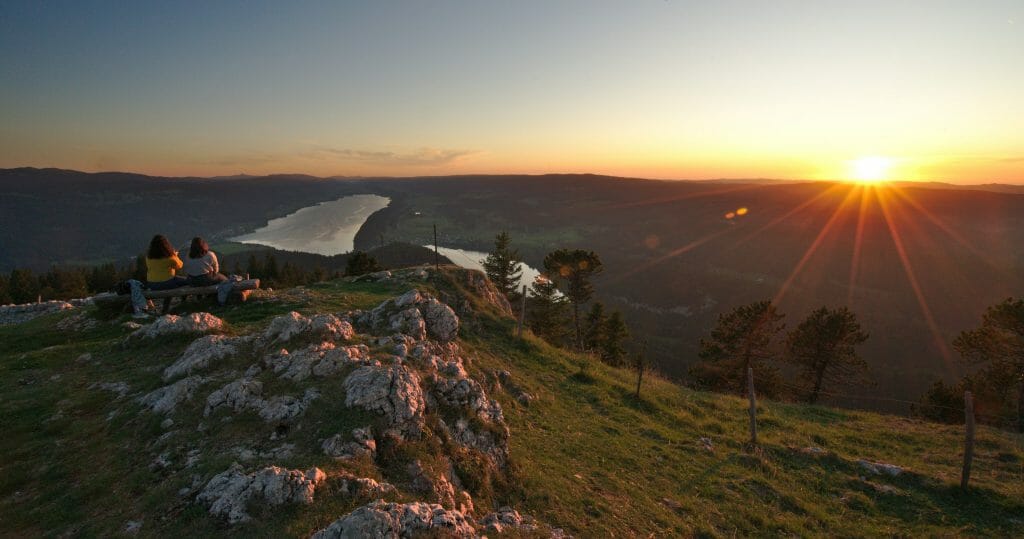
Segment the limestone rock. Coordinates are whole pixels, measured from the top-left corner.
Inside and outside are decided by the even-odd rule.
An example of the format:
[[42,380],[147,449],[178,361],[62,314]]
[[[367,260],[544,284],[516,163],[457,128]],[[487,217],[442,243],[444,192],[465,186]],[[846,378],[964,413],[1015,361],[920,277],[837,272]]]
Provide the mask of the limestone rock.
[[428,495],[429,499],[438,503],[445,507],[454,508],[455,504],[455,490],[453,485],[443,474],[435,475],[425,468],[420,460],[416,460],[409,464],[408,469],[409,476],[412,478],[411,486],[414,491]]
[[194,333],[212,333],[221,331],[224,327],[224,321],[209,313],[202,312],[180,316],[169,314],[159,317],[152,323],[142,327],[130,335],[135,338],[154,338],[166,335]]
[[325,455],[340,459],[350,459],[365,455],[373,456],[376,452],[377,447],[375,439],[373,438],[371,429],[368,425],[367,427],[354,429],[351,433],[355,441],[345,441],[341,434],[337,434],[325,440],[322,446]]
[[452,309],[431,296],[414,289],[396,298],[383,302],[372,310],[359,315],[358,322],[373,331],[405,334],[422,341],[427,335],[443,343],[454,340],[457,335],[460,320]]
[[350,323],[330,314],[318,314],[311,318],[305,317],[299,313],[293,311],[284,315],[274,318],[262,335],[262,341],[271,344],[277,344],[286,342],[300,335],[310,335],[332,340],[348,340],[353,337],[354,331]]
[[318,468],[313,468],[305,472],[271,466],[255,472],[246,474],[239,464],[234,464],[227,470],[213,477],[197,497],[197,501],[210,504],[209,514],[226,518],[232,524],[248,521],[251,517],[246,513],[246,507],[250,500],[262,498],[265,503],[272,505],[281,505],[287,503],[312,504],[315,491],[326,479],[326,475]]
[[402,504],[385,502],[378,500],[357,509],[314,534],[311,539],[340,539],[373,537],[393,539],[409,537],[423,533],[439,533],[446,537],[472,538],[478,536],[467,518],[457,511],[445,510],[441,505],[416,502]]
[[284,349],[265,358],[264,363],[281,377],[297,382],[303,381],[311,375],[322,377],[333,375],[346,365],[355,365],[370,364],[369,351],[365,345],[339,347],[328,340],[323,343],[312,345],[295,352],[291,353]]
[[500,312],[509,316],[513,315],[512,307],[506,296],[497,289],[486,277],[482,272],[476,271],[469,271],[467,274],[467,284],[473,289],[477,296],[482,298],[495,307]]
[[478,451],[487,456],[496,467],[502,468],[507,461],[509,453],[507,442],[508,438],[508,428],[502,425],[502,429],[498,432],[493,432],[486,430],[473,430],[466,419],[458,419],[451,427],[441,419],[440,423],[454,442],[464,447]]
[[112,392],[117,394],[119,399],[125,396],[130,392],[130,387],[124,382],[97,382],[89,385],[87,389],[97,389]]
[[876,475],[883,475],[897,476],[903,473],[904,469],[899,466],[887,463],[871,462],[862,458],[856,462],[864,469]]
[[238,350],[236,345],[240,339],[227,337],[222,335],[208,335],[195,340],[189,345],[176,362],[166,368],[163,372],[163,380],[167,381],[206,368],[211,362],[220,360],[226,357],[236,354]]
[[490,514],[481,519],[479,523],[487,532],[500,533],[509,529],[532,530],[536,529],[536,525],[532,523],[532,519],[521,516],[519,512],[507,506],[503,506],[496,512]]
[[402,436],[417,436],[421,430],[426,406],[418,375],[399,362],[388,368],[369,366],[361,367],[352,372],[345,380],[346,399],[345,404],[349,407],[358,407],[383,414],[387,418],[388,424]]
[[256,413],[267,422],[286,422],[302,414],[307,409],[311,402],[319,397],[319,392],[313,388],[308,388],[301,399],[289,395],[275,396],[265,400],[262,396],[263,383],[246,377],[242,377],[213,392],[208,396],[204,416],[208,416],[218,408],[224,406],[229,407],[237,413],[249,410]]
[[171,413],[178,404],[190,399],[198,388],[209,380],[199,376],[189,376],[169,385],[157,389],[139,398],[139,403],[155,412],[162,413]]
[[426,322],[426,328],[429,335],[442,343],[452,341],[457,337],[459,326],[459,318],[451,308],[435,299],[431,298],[426,304],[424,311],[424,318]]

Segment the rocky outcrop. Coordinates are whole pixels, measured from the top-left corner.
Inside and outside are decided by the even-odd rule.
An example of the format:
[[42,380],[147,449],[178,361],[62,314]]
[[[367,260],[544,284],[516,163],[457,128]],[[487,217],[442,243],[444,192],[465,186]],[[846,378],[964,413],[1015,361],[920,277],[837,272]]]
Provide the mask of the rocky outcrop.
[[319,314],[309,318],[293,311],[273,319],[261,337],[261,341],[269,345],[285,343],[299,336],[309,336],[331,340],[348,340],[352,338],[354,331],[350,323],[330,314]]
[[357,322],[371,331],[379,333],[385,332],[405,334],[411,336],[417,340],[423,340],[428,336],[442,343],[452,341],[458,336],[459,318],[451,308],[429,295],[414,289],[396,298],[383,302],[372,310],[361,314]]
[[397,362],[388,368],[373,366],[366,366],[358,368],[347,377],[344,383],[346,394],[345,404],[349,407],[358,407],[384,415],[391,430],[402,437],[418,436],[423,427],[423,416],[426,406],[418,375],[401,363]]
[[361,365],[378,363],[369,359],[369,349],[364,345],[338,347],[330,341],[312,345],[290,354],[285,348],[264,358],[264,364],[281,377],[296,382],[304,381],[311,375],[322,377],[330,376],[336,373],[344,367],[350,365]]
[[337,434],[329,438],[323,442],[322,447],[325,455],[338,459],[351,459],[365,455],[369,455],[371,458],[375,455],[377,448],[376,442],[372,434],[371,427],[367,427],[354,429],[352,432],[353,441],[346,441],[341,434]]
[[177,334],[200,333],[215,333],[223,330],[224,326],[223,320],[209,313],[202,312],[179,316],[171,314],[163,315],[150,324],[144,326],[132,333],[131,337],[148,339]]
[[496,288],[492,282],[488,280],[483,273],[476,271],[466,272],[467,279],[467,283],[477,296],[483,299],[492,305],[501,313],[509,316],[513,315],[512,307],[506,296]]
[[177,405],[187,400],[191,399],[197,389],[210,380],[199,376],[189,376],[169,385],[157,389],[139,398],[139,403],[157,413],[172,413]]
[[315,388],[308,388],[301,399],[293,396],[275,396],[265,400],[262,395],[263,386],[261,382],[247,377],[242,377],[213,392],[208,397],[203,416],[209,416],[212,412],[221,407],[228,407],[237,413],[252,411],[256,413],[267,422],[287,422],[302,414],[314,400],[321,396]]
[[326,479],[326,475],[318,468],[313,468],[305,472],[271,466],[252,473],[244,473],[241,465],[235,464],[230,468],[212,478],[201,493],[196,497],[197,501],[210,505],[209,512],[213,515],[225,518],[231,524],[248,521],[251,517],[246,513],[246,506],[253,500],[260,500],[270,505],[279,505],[287,503],[312,504],[315,491]]
[[418,502],[402,504],[385,502],[378,500],[357,509],[334,522],[330,526],[313,534],[312,539],[340,539],[373,537],[393,539],[411,537],[417,534],[430,533],[438,533],[446,537],[472,538],[478,536],[466,516],[457,511],[444,509],[441,505]]
[[503,506],[496,512],[489,514],[480,520],[479,525],[483,528],[485,532],[499,534],[512,529],[517,529],[523,531],[530,531],[538,529],[530,517],[524,517],[517,511],[507,506]]
[[210,335],[199,338],[189,345],[176,362],[166,368],[163,372],[163,381],[169,381],[180,376],[188,374],[207,368],[210,363],[237,354],[238,350],[237,344],[247,339],[241,338],[232,338],[220,335]]
[[444,474],[433,474],[430,470],[426,469],[420,460],[416,460],[408,465],[408,474],[412,478],[411,485],[412,490],[427,496],[427,499],[436,502],[445,507],[454,508],[456,501],[456,492],[453,485]]
[[0,306],[0,326],[20,324],[41,316],[72,309],[86,303],[90,300],[73,300],[70,302],[55,300],[45,302],[14,305],[6,305]]

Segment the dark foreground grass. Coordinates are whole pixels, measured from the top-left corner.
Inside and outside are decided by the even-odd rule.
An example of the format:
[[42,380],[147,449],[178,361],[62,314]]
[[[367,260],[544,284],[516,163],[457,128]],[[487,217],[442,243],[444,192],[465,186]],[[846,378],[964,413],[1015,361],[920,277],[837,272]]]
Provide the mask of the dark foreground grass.
[[[592,359],[555,349],[532,337],[513,338],[513,321],[497,316],[465,287],[460,272],[451,271],[441,288],[449,300],[468,301],[478,315],[465,318],[461,345],[471,360],[471,373],[484,380],[496,369],[510,370],[514,385],[537,397],[527,406],[514,399],[508,387],[490,391],[501,402],[511,429],[512,472],[478,500],[478,514],[505,503],[580,537],[789,535],[808,536],[1018,536],[1024,534],[1024,443],[1019,435],[979,428],[971,490],[959,490],[963,428],[863,412],[762,401],[759,408],[760,447],[747,448],[746,402],[732,397],[691,391],[655,377],[646,380],[640,400],[633,397],[633,373],[595,364]],[[364,502],[322,490],[311,507],[252,508],[253,523],[228,528],[191,501],[200,485],[238,459],[238,446],[266,452],[282,443],[271,439],[275,429],[252,415],[216,413],[204,419],[201,398],[182,407],[172,416],[174,427],[161,427],[164,417],[141,411],[133,397],[160,386],[160,370],[179,356],[190,339],[178,338],[125,346],[124,318],[100,321],[95,328],[80,332],[55,330],[64,314],[0,329],[0,536],[117,536],[129,520],[143,521],[143,536],[305,536]],[[369,308],[411,285],[334,282],[279,292],[275,300],[216,310],[237,335],[258,330],[273,316],[292,310],[309,313]],[[290,458],[254,458],[246,466],[277,465],[335,471],[340,466],[320,453],[319,439],[376,421],[374,416],[344,408],[341,377],[317,383],[323,398],[287,436],[296,449]],[[398,449],[399,460],[359,463],[361,475],[380,478],[402,472],[394,462],[415,457],[429,464],[437,445],[425,442]],[[856,462],[861,459],[899,464],[908,471],[897,477],[871,475]],[[122,380],[133,389],[124,399],[89,385]],[[167,471],[149,466],[161,452],[175,464]],[[223,367],[242,371],[255,359],[241,356]],[[300,390],[267,378],[274,391]],[[201,457],[187,469],[183,464],[196,449]],[[402,490],[389,499],[413,500]],[[92,354],[93,361],[76,361],[84,353]],[[699,438],[711,439],[709,450]]]

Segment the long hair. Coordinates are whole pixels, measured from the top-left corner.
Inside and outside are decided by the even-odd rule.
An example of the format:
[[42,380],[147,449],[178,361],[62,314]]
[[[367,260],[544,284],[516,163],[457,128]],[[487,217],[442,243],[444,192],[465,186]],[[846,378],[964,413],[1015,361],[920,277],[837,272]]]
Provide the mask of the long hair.
[[153,237],[150,243],[146,258],[155,259],[169,258],[175,253],[169,241],[165,236],[158,234]]
[[202,257],[209,251],[209,247],[206,241],[200,237],[196,237],[192,239],[189,252],[189,258],[193,259]]

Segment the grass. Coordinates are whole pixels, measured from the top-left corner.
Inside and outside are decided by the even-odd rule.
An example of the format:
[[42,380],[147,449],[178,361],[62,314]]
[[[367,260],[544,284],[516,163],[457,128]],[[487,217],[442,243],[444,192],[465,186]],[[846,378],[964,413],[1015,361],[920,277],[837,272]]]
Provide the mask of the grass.
[[[468,300],[477,316],[466,319],[460,345],[471,360],[470,373],[483,382],[496,369],[511,371],[513,384],[537,398],[524,406],[507,391],[485,384],[504,408],[511,430],[511,462],[507,476],[488,478],[471,459],[456,459],[456,467],[475,485],[478,516],[504,503],[580,537],[787,535],[810,536],[1018,536],[1024,533],[1024,443],[1020,435],[979,427],[970,490],[959,490],[963,428],[864,412],[764,401],[759,404],[759,448],[747,448],[747,401],[728,396],[691,391],[654,376],[646,376],[640,400],[633,397],[633,373],[590,363],[594,360],[553,348],[534,337],[514,338],[514,321],[498,316],[466,287],[455,270],[449,270],[450,280],[441,286],[449,297]],[[190,342],[187,337],[124,345],[126,317],[105,321],[85,332],[58,332],[54,325],[66,315],[59,314],[0,329],[0,426],[5,434],[0,445],[0,530],[16,536],[107,536],[119,534],[128,520],[142,520],[142,535],[305,536],[366,501],[319,491],[313,506],[252,507],[253,523],[228,528],[193,502],[193,481],[200,486],[239,458],[236,447],[268,452],[283,442],[271,439],[275,427],[250,414],[215,413],[203,418],[204,395],[225,382],[212,382],[173,414],[174,427],[162,428],[163,416],[140,410],[133,397],[163,385],[159,374]],[[277,299],[216,310],[235,335],[258,331],[274,316],[294,309],[307,314],[365,309],[408,289],[410,285],[336,282],[277,292]],[[249,469],[271,464],[304,469],[317,465],[329,473],[343,466],[321,454],[320,439],[379,421],[377,416],[343,407],[343,376],[314,381],[323,396],[291,429],[284,441],[296,445],[292,456],[278,459],[258,457],[242,463]],[[403,447],[382,448],[378,461],[352,464],[361,475],[394,481],[401,489],[388,499],[416,500],[403,486],[406,463],[416,458],[435,468],[443,443],[432,437]],[[858,458],[893,463],[908,470],[898,477],[870,476],[857,463]],[[274,394],[300,394],[306,385],[278,380],[266,372],[261,375]],[[123,381],[133,389],[128,398],[88,387],[101,381]],[[240,371],[259,358],[244,356],[228,360],[222,368]],[[149,467],[155,456],[164,452],[173,464],[167,471]],[[183,468],[190,452],[199,449],[200,458],[191,468]],[[91,353],[95,361],[75,361],[82,353]],[[803,451],[810,446],[825,450],[817,454]],[[711,438],[711,452],[698,441]]]

